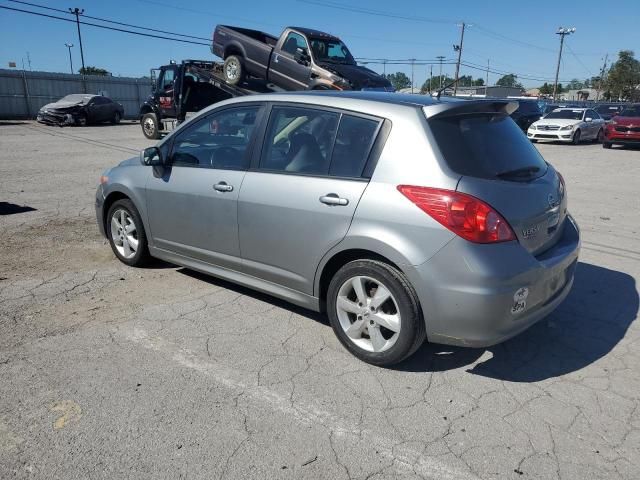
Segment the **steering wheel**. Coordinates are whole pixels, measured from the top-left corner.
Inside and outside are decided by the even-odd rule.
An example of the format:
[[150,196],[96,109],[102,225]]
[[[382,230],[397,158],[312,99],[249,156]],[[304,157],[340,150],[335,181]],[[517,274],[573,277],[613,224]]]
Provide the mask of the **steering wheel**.
[[[239,166],[242,161],[242,154],[232,147],[228,146],[220,146],[213,150],[210,158],[210,162],[213,168],[226,167],[232,167]],[[219,159],[223,159],[222,163]]]

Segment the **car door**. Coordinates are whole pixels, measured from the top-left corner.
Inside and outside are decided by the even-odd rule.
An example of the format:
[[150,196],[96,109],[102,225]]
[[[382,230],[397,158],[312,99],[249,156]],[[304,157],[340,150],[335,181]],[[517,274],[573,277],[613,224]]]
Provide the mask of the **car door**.
[[604,126],[604,122],[598,113],[594,110],[591,109],[586,112],[587,117],[591,118],[592,136],[594,139],[598,137],[599,132]]
[[278,85],[288,90],[302,90],[308,88],[311,71],[310,64],[305,65],[297,62],[295,58],[296,50],[299,48],[309,51],[306,39],[298,33],[290,31],[279,49],[275,49],[273,53],[273,58],[270,64],[270,79]]
[[347,115],[335,110],[296,105],[276,105],[271,110],[261,150],[256,152],[252,169],[247,174],[242,185],[238,202],[239,232],[244,271],[251,275],[309,295],[313,295],[313,280],[321,258],[346,235],[359,200],[369,181],[361,175],[382,120],[376,118]]
[[170,165],[160,173],[149,178],[146,187],[148,218],[154,246],[190,258],[231,269],[239,269],[241,265],[238,240],[237,199],[244,176],[249,164],[255,128],[259,121],[263,106],[256,104],[244,104],[217,110],[208,115],[185,124],[172,141],[169,157]]

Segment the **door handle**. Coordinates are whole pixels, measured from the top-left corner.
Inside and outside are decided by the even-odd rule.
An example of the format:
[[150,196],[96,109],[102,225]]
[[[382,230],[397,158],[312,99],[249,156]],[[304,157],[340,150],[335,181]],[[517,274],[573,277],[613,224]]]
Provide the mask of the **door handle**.
[[216,184],[212,187],[217,191],[222,192],[229,192],[233,191],[233,187],[232,185],[228,185],[227,183],[223,181]]
[[319,202],[332,206],[345,206],[349,203],[348,199],[339,197],[336,193],[331,193],[326,195],[319,198]]

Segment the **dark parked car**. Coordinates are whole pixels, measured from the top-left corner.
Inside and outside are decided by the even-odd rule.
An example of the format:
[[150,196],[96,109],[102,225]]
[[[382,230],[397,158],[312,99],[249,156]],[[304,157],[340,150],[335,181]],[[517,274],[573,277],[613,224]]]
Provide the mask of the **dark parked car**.
[[594,108],[596,112],[598,112],[603,119],[608,122],[612,119],[612,117],[621,112],[625,105],[620,104],[610,103],[604,103],[598,105]]
[[514,121],[522,130],[526,132],[530,125],[542,117],[542,113],[538,104],[537,100],[519,100],[519,106],[517,110],[511,114],[511,117]]
[[110,122],[117,125],[124,116],[124,110],[122,105],[104,96],[87,94],[69,94],[56,102],[45,105],[41,108],[37,115],[37,121],[47,124],[54,125],[78,125],[83,126],[93,123]]
[[212,53],[224,59],[224,79],[233,86],[239,84],[248,76],[259,78],[287,91],[313,89],[352,90],[375,90],[394,91],[387,79],[373,71],[357,64],[345,44],[338,38],[326,33],[306,28],[287,27],[278,38],[263,32],[249,29],[219,25],[215,29],[212,46]]

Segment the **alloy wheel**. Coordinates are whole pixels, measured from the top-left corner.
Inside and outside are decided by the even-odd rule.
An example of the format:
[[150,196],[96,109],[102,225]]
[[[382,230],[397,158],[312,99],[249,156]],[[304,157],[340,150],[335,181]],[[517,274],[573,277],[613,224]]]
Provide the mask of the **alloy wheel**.
[[130,259],[135,256],[139,246],[137,226],[132,215],[127,211],[123,209],[115,210],[111,218],[111,236],[116,249],[121,256],[126,259]]
[[143,123],[143,128],[145,132],[148,136],[152,136],[154,134],[155,130],[155,122],[150,118],[146,118]]
[[228,61],[225,67],[225,71],[226,77],[230,80],[236,80],[239,74],[239,66],[235,60]]
[[383,352],[391,348],[397,341],[401,327],[401,315],[396,301],[390,290],[378,280],[365,276],[356,276],[345,281],[338,291],[336,302],[336,310],[338,319],[342,328],[350,340],[356,345],[364,350],[371,352]]

